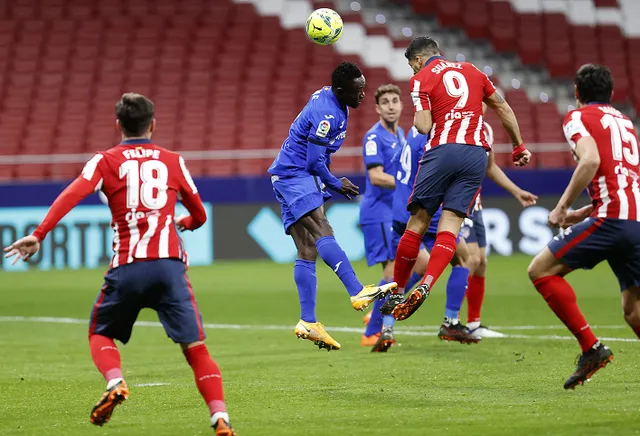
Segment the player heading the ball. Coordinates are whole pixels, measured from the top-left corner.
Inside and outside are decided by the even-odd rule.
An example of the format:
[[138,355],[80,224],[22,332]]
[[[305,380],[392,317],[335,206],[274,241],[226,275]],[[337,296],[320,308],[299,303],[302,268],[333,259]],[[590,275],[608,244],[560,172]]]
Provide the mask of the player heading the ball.
[[359,194],[359,188],[346,178],[338,178],[329,171],[331,155],[339,149],[345,140],[350,107],[357,108],[364,98],[365,77],[355,63],[342,62],[334,70],[331,77],[332,85],[324,87],[315,92],[291,125],[289,133],[269,171],[275,196],[281,205],[282,219],[285,233],[291,235],[297,248],[297,258],[294,268],[294,280],[298,290],[301,312],[301,319],[293,330],[297,337],[310,340],[322,349],[340,349],[340,344],[327,334],[322,324],[317,321],[315,312],[317,283],[316,272],[316,261],[318,254],[340,279],[350,296],[352,307],[357,310],[364,310],[377,298],[382,298],[397,287],[394,282],[379,286],[363,286],[358,279],[345,253],[336,241],[324,211],[324,202],[331,198],[328,188],[350,199]]
[[[106,390],[91,412],[90,421],[99,427],[108,422],[115,407],[129,397],[129,389],[123,377],[120,354],[114,339],[125,344],[129,341],[136,318],[143,307],[155,309],[168,337],[179,344],[194,373],[196,384],[210,411],[211,423],[219,436],[234,436],[225,406],[221,371],[206,348],[201,316],[186,272],[188,260],[178,230],[195,230],[206,222],[206,212],[184,160],[179,154],[155,145],[151,139],[156,126],[153,101],[141,95],[128,92],[116,105],[116,126],[123,136],[120,144],[104,152],[97,153],[85,166],[81,174],[55,200],[45,218],[32,234],[17,241],[5,249],[6,256],[27,261],[40,249],[40,243],[65,215],[84,198],[98,190],[106,195],[112,218],[114,256],[92,309],[89,328],[89,341],[93,361],[107,382]],[[191,216],[174,217],[176,203],[179,198]]]
[[513,162],[520,166],[526,165],[531,157],[523,144],[515,114],[486,75],[469,62],[452,62],[441,56],[437,42],[429,37],[418,37],[411,42],[405,53],[408,62],[415,74],[411,80],[411,95],[415,110],[414,125],[421,134],[429,133],[429,138],[412,193],[407,207],[411,215],[398,247],[394,269],[394,279],[398,284],[398,293],[403,292],[418,256],[422,239],[428,228],[432,217],[442,204],[443,209],[433,250],[422,282],[405,300],[394,307],[393,314],[396,319],[403,320],[412,315],[421,305],[455,253],[457,236],[463,221],[469,214],[479,190],[487,168],[487,151],[491,148],[482,133],[483,123],[483,101],[496,112],[507,130],[513,145]]

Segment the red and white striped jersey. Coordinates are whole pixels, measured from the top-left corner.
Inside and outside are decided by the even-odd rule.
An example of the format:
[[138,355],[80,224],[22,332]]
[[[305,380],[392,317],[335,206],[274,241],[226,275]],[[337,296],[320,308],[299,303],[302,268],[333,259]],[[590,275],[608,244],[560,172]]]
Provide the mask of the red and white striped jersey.
[[192,215],[181,223],[191,230],[200,227],[206,220],[206,213],[196,187],[182,157],[176,153],[152,144],[150,140],[129,140],[104,152],[99,153],[86,163],[81,175],[56,199],[47,216],[33,234],[41,240],[80,200],[94,191],[101,190],[107,198],[112,215],[112,227],[114,231],[112,268],[140,260],[175,258],[187,262],[187,256],[174,221],[176,203],[179,198]]
[[623,219],[640,221],[640,159],[637,136],[634,126],[630,119],[608,104],[590,104],[586,106],[568,113],[564,121],[564,132],[573,152],[578,141],[585,137],[592,137],[597,145],[600,158],[600,165],[588,188],[594,207],[593,217]]
[[411,94],[415,111],[430,110],[433,122],[426,149],[449,143],[455,143],[482,146],[489,150],[490,146],[482,134],[483,122],[482,101],[497,91],[487,75],[468,62],[451,62],[440,56],[435,56],[430,59],[422,70],[411,78]]

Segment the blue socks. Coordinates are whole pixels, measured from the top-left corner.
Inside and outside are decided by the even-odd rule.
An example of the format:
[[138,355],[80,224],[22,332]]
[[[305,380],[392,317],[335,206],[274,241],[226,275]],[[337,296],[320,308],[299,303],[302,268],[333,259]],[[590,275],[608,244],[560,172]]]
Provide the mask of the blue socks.
[[[383,323],[383,317],[381,313],[380,314],[380,309],[384,303],[385,300],[376,299],[373,304],[372,312],[370,320],[365,330],[365,336],[371,336],[375,334],[380,333]],[[379,282],[378,287],[388,283],[384,278]]]
[[317,322],[315,311],[317,285],[316,268],[316,262],[312,261],[297,259],[294,266],[294,279],[298,290],[301,313],[301,319],[306,322]]
[[350,296],[355,296],[364,288],[357,278],[353,269],[345,253],[338,244],[333,236],[320,237],[316,242],[316,247],[320,256],[327,265],[334,271],[345,287]]
[[410,277],[405,288],[405,293],[411,291],[414,286],[422,279],[422,276],[414,272]]
[[457,266],[452,268],[452,270],[446,286],[446,303],[445,318],[456,320],[459,318],[459,312],[466,292],[468,280],[469,271],[466,267]]

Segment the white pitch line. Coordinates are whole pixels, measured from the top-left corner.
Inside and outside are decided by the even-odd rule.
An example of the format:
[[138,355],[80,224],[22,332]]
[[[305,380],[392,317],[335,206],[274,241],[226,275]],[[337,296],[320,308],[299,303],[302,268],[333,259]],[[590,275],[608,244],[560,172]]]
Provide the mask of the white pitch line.
[[[75,318],[53,317],[0,316],[0,322],[18,322],[72,324],[76,324],[87,325],[89,321]],[[205,328],[225,330],[258,330],[287,331],[291,330],[291,326],[277,325],[254,325],[232,324],[202,324]],[[421,331],[415,326],[407,326],[407,328],[395,330],[397,334],[411,336],[434,336],[439,328],[439,326],[430,326],[418,327],[423,330]],[[571,336],[549,335],[536,335],[506,334],[503,338],[551,340],[576,340]],[[504,326],[496,329],[528,330],[543,329],[555,329],[559,326]],[[363,327],[343,327],[328,327],[329,330],[333,331],[355,333],[362,333]],[[601,337],[600,340],[611,342],[638,342],[638,339],[625,338]],[[154,327],[158,328],[162,327],[161,323],[149,321],[136,321],[135,326]],[[598,328],[617,328],[620,326],[600,326]]]
[[150,383],[143,383],[130,385],[133,387],[146,387],[165,386],[170,385],[170,383],[158,382],[154,382]]

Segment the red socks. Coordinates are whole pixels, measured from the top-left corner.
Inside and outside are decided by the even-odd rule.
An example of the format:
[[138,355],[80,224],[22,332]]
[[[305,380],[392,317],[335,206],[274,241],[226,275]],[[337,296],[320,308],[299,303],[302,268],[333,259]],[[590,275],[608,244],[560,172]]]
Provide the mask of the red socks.
[[481,318],[481,312],[485,291],[485,277],[475,276],[469,276],[468,285],[466,295],[468,308],[467,309],[468,313],[467,320],[468,323],[475,322],[479,322]]
[[113,379],[119,378],[123,378],[121,367],[121,360],[119,351],[115,343],[112,339],[100,335],[94,334],[89,337],[91,354],[94,364],[101,373],[107,382]]
[[419,254],[420,247],[422,240],[422,236],[409,230],[406,230],[401,238],[397,249],[394,267],[394,279],[401,291],[405,288]]
[[223,389],[222,378],[220,371],[216,363],[211,357],[205,345],[202,344],[183,351],[186,358],[194,373],[197,387],[208,406],[212,415],[217,412],[226,412]]
[[566,325],[579,342],[583,352],[588,351],[597,341],[597,339],[591,330],[577,304],[575,293],[571,287],[565,279],[559,276],[547,276],[533,281],[534,286],[547,302],[549,306],[563,323]]
[[445,231],[437,233],[435,242],[427,268],[421,284],[425,284],[431,289],[449,264],[454,256],[456,249],[456,241],[457,237],[452,232]]

